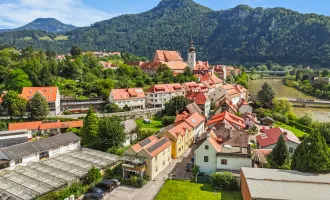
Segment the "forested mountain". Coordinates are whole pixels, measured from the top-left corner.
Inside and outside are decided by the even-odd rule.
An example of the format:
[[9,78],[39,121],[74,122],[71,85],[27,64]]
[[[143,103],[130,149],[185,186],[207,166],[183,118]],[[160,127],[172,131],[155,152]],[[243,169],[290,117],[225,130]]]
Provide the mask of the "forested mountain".
[[[265,63],[270,61],[282,64],[302,64],[325,67],[330,65],[330,17],[313,14],[303,14],[283,8],[273,8],[269,9],[259,8],[253,8],[243,5],[228,10],[214,11],[196,3],[192,0],[162,0],[158,6],[149,11],[140,14],[124,15],[96,23],[90,27],[78,28],[66,33],[64,39],[57,39],[57,35],[34,31],[14,32],[0,34],[0,45],[7,45],[21,48],[30,45],[45,49],[51,49],[57,52],[69,52],[72,45],[79,45],[83,50],[100,51],[125,51],[151,58],[156,49],[179,50],[185,58],[190,37],[194,39],[198,53],[198,59],[208,60],[212,63]],[[44,40],[45,36],[51,39]]]
[[65,24],[61,22],[56,19],[52,18],[39,18],[21,27],[13,29],[4,29],[0,30],[0,32],[18,31],[25,30],[39,30],[44,31],[50,33],[64,33],[72,30],[76,28],[75,26],[71,25]]

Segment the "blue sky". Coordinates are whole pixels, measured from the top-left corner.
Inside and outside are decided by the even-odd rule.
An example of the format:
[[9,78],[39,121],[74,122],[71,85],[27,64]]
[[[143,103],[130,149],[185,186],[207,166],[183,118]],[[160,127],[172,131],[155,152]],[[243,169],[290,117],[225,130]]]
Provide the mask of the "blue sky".
[[[32,21],[37,18],[44,17],[42,18],[49,17],[56,18],[62,22],[79,26],[87,26],[95,22],[111,18],[123,14],[138,13],[146,11],[156,6],[161,0],[0,0],[0,10],[2,11],[0,15],[0,28],[13,28],[21,26]],[[246,4],[255,7],[284,7],[304,13],[316,13],[330,16],[330,0],[194,0],[197,2],[213,9],[213,10],[228,9],[240,4]]]

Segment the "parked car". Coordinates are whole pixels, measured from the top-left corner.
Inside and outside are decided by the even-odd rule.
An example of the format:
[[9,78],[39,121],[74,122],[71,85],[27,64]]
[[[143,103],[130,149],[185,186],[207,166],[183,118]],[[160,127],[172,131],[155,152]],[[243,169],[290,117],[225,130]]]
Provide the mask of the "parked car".
[[186,166],[186,171],[191,171],[193,167],[193,164],[192,163],[188,163]]
[[109,192],[113,191],[113,190],[116,186],[114,182],[108,181],[101,181],[101,182],[95,185],[95,187],[101,188],[103,190],[107,192]]
[[190,161],[190,163],[194,163],[194,157],[192,157]]
[[121,183],[119,180],[120,179],[111,179],[106,181],[110,182],[114,182],[115,183],[115,187],[119,187]]
[[103,198],[102,194],[96,193],[86,193],[84,196],[83,200],[103,200]]
[[97,193],[102,195],[103,196],[107,195],[106,194],[106,192],[100,188],[96,187],[90,187],[87,191],[87,193]]

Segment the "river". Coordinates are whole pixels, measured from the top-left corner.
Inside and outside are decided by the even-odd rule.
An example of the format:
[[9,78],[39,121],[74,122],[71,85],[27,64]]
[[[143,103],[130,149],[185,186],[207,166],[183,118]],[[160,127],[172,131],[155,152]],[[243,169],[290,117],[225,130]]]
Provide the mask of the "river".
[[[250,81],[248,90],[251,95],[257,95],[258,91],[260,90],[262,85],[266,82],[268,82],[272,87],[274,91],[277,98],[284,97],[289,98],[293,98],[316,99],[318,98],[316,98],[306,94],[299,91],[294,88],[286,86],[282,83],[281,79],[257,79],[259,80],[254,80]],[[330,122],[330,109],[328,108],[310,108],[294,107],[293,109],[296,115],[299,116],[303,116],[306,111],[311,111],[314,115],[314,120],[319,121],[326,122]]]

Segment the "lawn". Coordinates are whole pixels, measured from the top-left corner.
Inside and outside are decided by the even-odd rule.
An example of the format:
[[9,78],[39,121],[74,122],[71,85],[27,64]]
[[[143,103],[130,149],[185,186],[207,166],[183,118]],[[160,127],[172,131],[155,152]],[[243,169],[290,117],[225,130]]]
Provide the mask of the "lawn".
[[152,118],[150,119],[151,123],[149,124],[144,123],[144,119],[137,119],[136,121],[137,125],[141,127],[142,130],[147,130],[152,131],[156,133],[157,132],[163,127],[162,124],[161,119],[159,118]]
[[42,36],[44,37],[39,37],[39,40],[52,41],[52,39],[51,38],[47,36]]
[[303,137],[306,133],[307,135],[307,133],[300,130],[294,127],[290,126],[289,125],[278,122],[273,126],[278,127],[279,127],[287,130],[292,132],[294,134],[299,138],[299,137]]
[[243,200],[242,196],[240,191],[227,191],[229,192],[221,191],[215,191],[212,189],[210,184],[202,184],[192,183],[189,181],[171,180],[167,180],[166,182],[154,200]]
[[69,37],[68,36],[60,35],[58,36],[53,40],[57,41],[68,40]]

